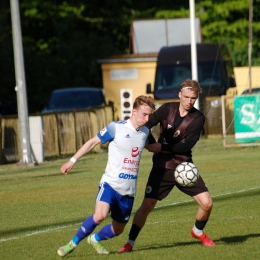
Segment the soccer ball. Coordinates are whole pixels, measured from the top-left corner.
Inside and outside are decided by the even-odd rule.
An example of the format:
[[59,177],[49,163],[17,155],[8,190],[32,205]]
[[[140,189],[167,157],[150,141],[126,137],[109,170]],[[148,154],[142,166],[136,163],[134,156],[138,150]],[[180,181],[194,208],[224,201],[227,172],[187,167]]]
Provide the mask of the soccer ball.
[[179,185],[185,187],[192,187],[198,181],[199,177],[199,171],[198,169],[193,163],[189,162],[183,162],[176,167],[174,174],[176,180]]

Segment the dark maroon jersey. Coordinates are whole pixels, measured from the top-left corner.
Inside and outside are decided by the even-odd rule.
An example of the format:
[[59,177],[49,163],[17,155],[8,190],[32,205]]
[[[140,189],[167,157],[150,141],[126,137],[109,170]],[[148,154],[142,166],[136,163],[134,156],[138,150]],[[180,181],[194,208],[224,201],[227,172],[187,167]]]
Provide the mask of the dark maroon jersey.
[[[181,117],[179,111],[179,102],[169,102],[171,103],[166,103],[161,106],[150,116],[149,120],[146,125],[150,128],[160,123],[160,134],[158,140],[159,143],[173,147],[180,147],[186,144],[188,140],[196,141],[192,143],[194,143],[199,140],[203,126],[205,121],[205,117],[200,111],[193,107],[185,117]],[[192,161],[192,153],[191,148],[181,152],[177,151],[168,154],[161,152],[153,155],[153,162],[154,166],[165,167],[163,168],[174,169],[182,162],[187,161]]]

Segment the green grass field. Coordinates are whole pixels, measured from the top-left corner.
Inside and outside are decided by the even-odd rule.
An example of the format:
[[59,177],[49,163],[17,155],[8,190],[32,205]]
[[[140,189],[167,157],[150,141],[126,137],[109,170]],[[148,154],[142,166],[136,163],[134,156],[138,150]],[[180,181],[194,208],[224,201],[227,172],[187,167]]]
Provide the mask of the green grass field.
[[[103,242],[104,246],[110,251],[110,255],[97,255],[84,239],[75,251],[65,259],[125,259],[140,259],[159,260],[166,259],[191,260],[204,259],[209,260],[230,259],[235,260],[260,259],[260,147],[228,148],[222,148],[222,139],[202,139],[193,150],[193,159],[208,186],[214,202],[212,214],[205,230],[218,246],[210,248],[203,247],[201,243],[190,236],[190,230],[194,224],[197,205],[191,198],[174,189],[166,199],[158,203],[154,211],[150,214],[146,225],[140,233],[133,252],[119,255],[116,251],[126,242],[132,218],[121,236]],[[4,260],[44,260],[61,259],[56,252],[58,247],[67,243],[74,235],[83,220],[89,215],[93,213],[98,184],[105,167],[107,159],[107,153],[86,155],[77,162],[69,175],[65,176],[60,173],[60,167],[69,157],[49,160],[35,167],[16,166],[12,164],[0,165],[0,258]],[[138,208],[142,200],[146,182],[151,166],[151,153],[144,151],[141,163],[138,185],[138,191],[134,206],[134,212]],[[101,226],[112,221],[109,217]]]

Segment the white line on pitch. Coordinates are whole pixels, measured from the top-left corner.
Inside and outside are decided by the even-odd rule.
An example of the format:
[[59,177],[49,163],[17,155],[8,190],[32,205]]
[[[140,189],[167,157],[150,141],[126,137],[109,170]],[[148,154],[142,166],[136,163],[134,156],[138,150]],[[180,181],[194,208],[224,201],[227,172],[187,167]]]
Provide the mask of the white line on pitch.
[[61,226],[53,228],[48,228],[44,230],[41,230],[30,233],[24,235],[12,237],[6,238],[2,238],[1,237],[0,242],[10,241],[8,240],[13,240],[25,237],[27,237],[39,234],[45,233],[56,230],[62,229],[76,225],[80,225],[82,223],[74,223],[76,224],[71,224],[63,226]]

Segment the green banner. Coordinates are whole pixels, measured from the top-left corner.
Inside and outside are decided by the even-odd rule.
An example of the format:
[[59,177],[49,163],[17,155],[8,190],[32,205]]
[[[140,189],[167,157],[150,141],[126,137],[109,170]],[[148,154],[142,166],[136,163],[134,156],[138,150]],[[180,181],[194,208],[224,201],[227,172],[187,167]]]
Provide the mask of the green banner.
[[234,124],[235,128],[235,136],[236,142],[254,142],[260,140],[260,95],[250,96],[236,96],[234,99],[234,116],[235,120]]

